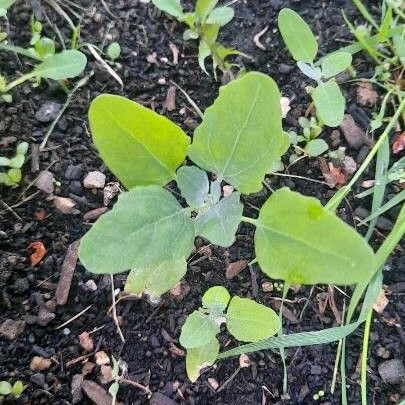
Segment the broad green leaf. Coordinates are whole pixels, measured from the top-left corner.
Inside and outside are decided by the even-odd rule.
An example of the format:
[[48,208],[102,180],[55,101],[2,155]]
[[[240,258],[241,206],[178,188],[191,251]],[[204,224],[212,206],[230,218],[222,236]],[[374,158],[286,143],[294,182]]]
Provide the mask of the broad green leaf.
[[22,382],[23,381],[17,381],[15,382],[12,388],[12,393],[14,397],[14,398],[18,399],[21,395],[24,390],[24,386]]
[[0,395],[9,395],[12,391],[12,387],[10,383],[6,381],[0,381]]
[[355,284],[369,277],[373,270],[374,254],[370,247],[357,232],[334,214],[322,206],[320,202],[315,198],[303,196],[286,188],[275,191],[262,207],[257,223],[255,238],[255,249],[257,258],[262,271],[272,278],[284,280],[292,284],[327,284],[348,285]]
[[235,192],[224,198],[214,205],[210,206],[208,210],[200,213],[195,220],[195,230],[196,236],[204,237],[212,243],[224,247],[229,247],[235,242],[235,235],[242,218],[243,206],[240,202],[240,193]]
[[208,75],[209,75],[207,69],[206,71],[205,62],[206,58],[210,56],[211,54],[211,50],[209,46],[205,40],[200,40],[199,45],[198,60],[200,68]]
[[154,267],[167,260],[188,257],[194,245],[194,227],[191,219],[170,192],[158,186],[139,186],[130,191],[121,194],[113,210],[101,216],[81,240],[79,255],[81,262],[90,272],[100,274],[113,274],[136,268]]
[[81,74],[85,69],[87,62],[86,56],[82,53],[76,50],[65,50],[60,53],[47,57],[45,60],[35,67],[34,72],[37,77],[58,80],[62,80],[75,77]]
[[188,377],[193,384],[198,378],[201,370],[214,364],[219,352],[219,342],[215,339],[200,347],[187,349],[186,362],[186,368]]
[[180,190],[182,195],[185,199],[188,205],[193,208],[199,208],[203,206],[207,198],[209,191],[209,181],[206,172],[202,170],[195,166],[184,166],[178,169],[176,178],[177,184]]
[[202,303],[203,307],[216,312],[223,312],[228,305],[230,298],[229,291],[228,293],[227,289],[221,286],[214,286],[206,291],[202,298]]
[[321,69],[318,67],[313,67],[304,62],[298,60],[297,65],[298,67],[302,73],[313,80],[317,81],[317,82],[321,80],[322,74]]
[[281,324],[278,316],[272,309],[247,298],[242,298],[234,296],[231,301],[228,308],[226,317],[227,321],[227,329],[237,340],[241,341],[254,342],[268,338],[273,335],[274,335],[280,330]]
[[15,2],[17,0],[0,0],[0,9],[4,9],[6,10],[12,6]]
[[183,9],[180,3],[180,0],[152,0],[152,3],[159,9],[177,18],[181,18],[183,15]]
[[352,59],[352,54],[345,52],[336,52],[329,55],[322,59],[322,76],[328,79],[332,77],[337,75],[347,69],[351,65]]
[[232,20],[234,16],[234,12],[233,8],[224,6],[225,7],[219,7],[213,10],[208,17],[206,21],[207,24],[217,24],[221,26],[223,26],[227,24]]
[[205,22],[205,21],[208,16],[213,10],[217,4],[219,0],[197,0],[195,9],[196,15],[198,18],[200,22]]
[[304,149],[307,154],[314,157],[321,155],[323,153],[328,150],[329,146],[328,145],[324,140],[320,139],[314,139],[312,140],[306,144],[305,149]]
[[323,121],[323,123],[330,127],[337,127],[342,123],[344,115],[345,105],[345,99],[338,85],[334,79],[332,79],[327,82],[319,84],[311,94],[315,105],[318,118]]
[[280,32],[287,47],[295,60],[310,63],[314,61],[318,51],[318,44],[315,37],[307,23],[294,11],[288,8],[283,8],[278,15],[278,25]]
[[274,162],[280,157],[279,153],[285,142],[281,121],[280,95],[276,84],[270,77],[258,72],[246,73],[242,78],[235,80],[220,88],[220,93],[214,104],[205,111],[203,121],[195,131],[192,145],[188,148],[188,155],[199,166],[208,171],[212,172],[245,194],[261,191],[264,175],[270,171]]
[[94,142],[104,162],[110,169],[128,189],[140,185],[148,185],[152,184],[163,185],[174,179],[176,168],[184,161],[186,154],[186,148],[189,143],[189,137],[176,125],[166,118],[141,105],[123,97],[105,94],[97,97],[92,103],[89,112],[89,120]]
[[209,316],[202,313],[198,311],[195,311],[189,315],[184,325],[183,325],[179,341],[182,346],[188,349],[192,348],[196,348],[202,346],[215,339],[216,334],[219,332],[219,327]]
[[125,286],[125,292],[137,295],[143,293],[153,298],[157,298],[159,297],[168,291],[186,274],[187,268],[187,263],[185,257],[173,258],[165,261],[154,266],[146,267],[141,267],[131,270],[128,276]]
[[5,157],[1,157],[0,155],[0,166],[8,166],[9,168],[11,161],[11,159]]

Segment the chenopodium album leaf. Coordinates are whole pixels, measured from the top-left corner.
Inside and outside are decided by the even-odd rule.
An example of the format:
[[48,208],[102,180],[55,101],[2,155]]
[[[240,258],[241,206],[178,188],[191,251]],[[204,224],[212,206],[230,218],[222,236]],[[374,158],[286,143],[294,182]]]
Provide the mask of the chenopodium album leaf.
[[164,185],[174,179],[176,170],[184,160],[186,156],[186,149],[190,142],[189,138],[182,129],[168,119],[137,103],[123,97],[105,94],[97,97],[92,103],[89,112],[89,119],[93,140],[104,162],[108,167],[128,189],[141,185]]
[[188,150],[189,157],[202,168],[216,174],[218,178],[232,185],[242,193],[248,194],[260,191],[265,174],[270,171],[274,163],[285,151],[285,136],[282,129],[282,120],[279,91],[275,82],[268,76],[261,73],[250,72],[226,85],[221,87],[219,96],[211,107],[206,110],[201,124],[195,130],[192,144]]
[[79,255],[81,262],[90,272],[100,274],[113,274],[132,269],[154,269],[169,261],[174,261],[178,269],[177,261],[189,256],[194,246],[194,226],[187,210],[182,208],[170,192],[159,186],[140,186],[120,195],[112,211],[102,215],[81,240]]
[[374,253],[364,239],[351,227],[333,213],[322,206],[319,200],[312,197],[307,197],[284,188],[273,193],[263,206],[256,223],[255,244],[255,250],[260,268],[271,278],[284,280],[292,284],[326,284],[349,285],[358,283],[369,278],[374,270]]

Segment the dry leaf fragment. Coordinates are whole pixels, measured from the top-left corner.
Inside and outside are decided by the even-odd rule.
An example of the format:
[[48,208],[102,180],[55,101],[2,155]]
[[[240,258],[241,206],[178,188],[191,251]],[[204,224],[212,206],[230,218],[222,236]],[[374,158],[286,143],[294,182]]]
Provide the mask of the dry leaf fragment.
[[110,360],[107,354],[103,351],[98,351],[100,352],[95,353],[94,357],[97,365],[105,365],[110,363]]
[[376,91],[374,89],[372,84],[368,82],[364,83],[360,83],[357,88],[357,102],[361,105],[369,107],[373,107],[376,103],[378,99],[378,95]]
[[40,356],[34,356],[31,361],[30,365],[30,369],[33,371],[41,371],[48,370],[50,367],[52,363],[50,359],[46,359]]
[[167,95],[165,101],[163,105],[166,110],[170,112],[175,110],[176,108],[176,87],[174,86],[170,86],[167,92]]
[[157,64],[155,65],[159,66],[159,63],[157,59],[157,54],[158,53],[154,52],[153,53],[148,55],[147,58],[146,57],[148,63],[153,64]]
[[112,369],[111,366],[105,365],[101,365],[100,372],[99,380],[101,384],[106,384],[110,383],[113,379]]
[[388,299],[386,298],[386,294],[384,289],[382,287],[373,305],[373,308],[377,313],[381,314],[389,303]]
[[267,27],[266,27],[254,36],[253,41],[256,46],[260,49],[265,51],[266,49],[264,45],[260,42],[261,37],[268,31],[269,27],[268,25]]
[[76,204],[72,199],[64,197],[55,196],[53,199],[53,202],[56,208],[64,214],[70,214],[76,212],[75,208]]
[[46,253],[46,251],[45,247],[42,242],[37,241],[35,242],[31,242],[27,249],[34,252],[30,255],[30,258],[31,266],[35,266],[41,262]]
[[226,277],[227,279],[231,279],[235,277],[240,273],[246,268],[248,264],[248,260],[240,260],[236,262],[234,262],[229,264],[226,270]]
[[405,132],[404,132],[397,134],[394,138],[394,140],[392,146],[392,152],[395,154],[397,154],[405,149]]
[[282,117],[285,119],[288,113],[291,109],[290,104],[290,99],[287,97],[281,97],[280,100],[280,104],[282,113]]
[[80,345],[86,352],[90,352],[93,350],[94,346],[94,344],[93,340],[89,334],[89,333],[85,331],[79,335],[79,339]]

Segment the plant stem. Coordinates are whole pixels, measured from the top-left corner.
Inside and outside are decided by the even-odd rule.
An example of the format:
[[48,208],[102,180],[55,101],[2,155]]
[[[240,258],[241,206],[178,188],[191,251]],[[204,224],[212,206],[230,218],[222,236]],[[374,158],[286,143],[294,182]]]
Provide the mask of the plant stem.
[[361,397],[362,405],[367,405],[367,365],[368,349],[370,332],[371,326],[372,314],[372,310],[370,310],[367,315],[364,333],[363,338],[363,342],[361,358]]
[[388,136],[390,132],[401,115],[402,112],[405,108],[405,98],[401,103],[382,134],[371,150],[362,164],[350,181],[347,185],[342,187],[328,202],[324,208],[335,211],[341,202],[347,195],[351,190],[354,185],[369,165],[372,160],[380,147]]
[[0,50],[3,50],[16,53],[38,61],[42,61],[42,59],[33,53],[29,51],[24,48],[17,46],[16,46],[5,44],[0,43]]
[[28,80],[32,79],[32,78],[36,77],[36,73],[37,72],[33,71],[32,72],[25,74],[16,79],[8,84],[4,90],[3,93],[7,93],[15,87],[23,83]]
[[248,217],[242,216],[242,221],[248,223],[253,224],[251,225],[257,226],[257,221],[258,223],[257,219],[252,218]]

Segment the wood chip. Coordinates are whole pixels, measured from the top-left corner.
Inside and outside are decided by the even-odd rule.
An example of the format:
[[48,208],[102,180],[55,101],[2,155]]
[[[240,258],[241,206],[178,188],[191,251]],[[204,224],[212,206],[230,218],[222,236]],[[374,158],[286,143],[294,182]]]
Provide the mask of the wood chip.
[[226,271],[226,275],[225,273],[227,280],[232,279],[238,275],[240,273],[246,268],[248,264],[248,260],[239,260],[228,265]]
[[378,99],[378,95],[376,91],[374,89],[372,83],[366,82],[364,83],[360,83],[357,88],[357,100],[358,104],[369,107],[373,107],[376,103]]
[[396,135],[395,135],[392,146],[392,151],[394,154],[398,154],[399,153],[405,149],[405,132],[403,132]]
[[178,64],[178,60],[179,52],[178,48],[173,43],[169,43],[169,47],[172,53],[173,58],[172,61],[173,64],[176,65]]
[[35,266],[41,262],[47,251],[46,251],[45,247],[42,242],[38,241],[29,244],[28,249],[28,250],[32,251],[30,258],[31,266]]
[[103,351],[98,351],[100,352],[95,353],[94,357],[97,365],[106,365],[110,363],[110,360],[107,354]]
[[94,209],[85,213],[83,216],[84,221],[93,221],[97,219],[106,212],[108,211],[108,208],[106,207],[100,207],[95,209]]
[[85,331],[79,335],[79,339],[80,345],[86,352],[91,352],[94,348],[94,344],[93,340],[89,334],[89,333]]
[[373,305],[373,309],[378,313],[380,314],[383,313],[384,309],[385,309],[389,302],[390,301],[386,298],[386,294],[384,289],[382,287]]
[[219,388],[219,384],[217,380],[214,378],[211,377],[207,379],[208,383],[213,390],[215,391]]
[[30,369],[33,371],[44,371],[49,369],[52,363],[50,359],[47,359],[40,356],[34,356],[31,361],[30,365]]
[[248,356],[245,354],[241,354],[239,358],[239,364],[240,368],[247,368],[251,366],[250,360]]
[[65,305],[67,301],[74,273],[78,259],[78,251],[80,242],[78,239],[69,246],[61,269],[60,276],[55,295],[56,299],[58,305]]
[[167,92],[167,95],[165,101],[163,105],[166,110],[170,112],[175,110],[176,108],[176,87],[174,86],[170,86]]

